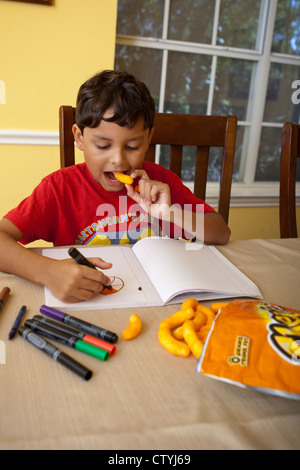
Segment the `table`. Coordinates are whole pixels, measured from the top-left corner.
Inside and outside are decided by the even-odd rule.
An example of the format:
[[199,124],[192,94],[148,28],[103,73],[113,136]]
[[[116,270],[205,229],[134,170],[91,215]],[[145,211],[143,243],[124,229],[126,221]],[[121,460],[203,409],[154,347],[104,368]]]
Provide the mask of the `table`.
[[[40,305],[44,303],[43,288],[13,275],[0,273],[0,286],[10,286],[11,293],[0,315],[0,338],[6,349],[6,361],[0,365],[1,398],[0,403],[0,449],[95,449],[118,450],[178,450],[187,451],[197,449],[300,449],[300,401],[260,393],[250,389],[245,389],[195,373],[196,360],[193,356],[183,358],[172,355],[160,345],[157,338],[158,326],[161,320],[178,310],[178,305],[156,308],[138,308],[134,311],[143,319],[143,330],[139,337],[129,342],[122,341],[121,332],[127,325],[132,309],[79,312],[75,315],[120,334],[115,355],[105,362],[83,355],[78,351],[61,348],[80,361],[91,367],[94,373],[91,381],[84,381],[17,336],[9,342],[7,338],[12,324],[22,304],[28,307],[26,319],[38,314]],[[218,249],[259,286],[265,301],[300,310],[300,239],[235,241]]]

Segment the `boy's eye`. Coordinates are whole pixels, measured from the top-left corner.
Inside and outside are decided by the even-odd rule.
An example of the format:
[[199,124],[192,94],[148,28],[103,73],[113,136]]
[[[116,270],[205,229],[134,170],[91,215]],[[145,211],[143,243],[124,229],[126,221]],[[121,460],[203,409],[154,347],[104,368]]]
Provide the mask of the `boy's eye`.
[[[104,150],[111,148],[110,147],[110,145],[106,145],[100,146],[102,145],[97,145],[97,149]],[[126,148],[130,151],[135,151],[139,149],[139,147],[126,146],[128,147]]]
[[97,148],[103,150],[107,149],[111,146],[107,145],[103,146],[97,145]]

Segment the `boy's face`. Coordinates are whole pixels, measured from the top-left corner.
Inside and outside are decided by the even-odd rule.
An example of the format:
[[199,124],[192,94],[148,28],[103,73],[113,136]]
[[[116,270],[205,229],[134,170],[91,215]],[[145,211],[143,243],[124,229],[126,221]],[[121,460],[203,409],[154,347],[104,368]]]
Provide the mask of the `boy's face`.
[[[149,133],[149,129],[144,130],[144,123],[143,118],[140,118],[133,128],[122,127],[113,122],[108,122],[101,120],[99,125],[95,128],[86,127],[82,134],[77,125],[73,125],[73,133],[77,147],[84,152],[85,162],[95,181],[108,191],[120,191],[124,186],[124,184],[115,179],[113,173],[116,172],[123,172],[129,174],[134,170],[141,167],[152,136],[152,132]],[[111,111],[107,111],[104,116],[106,118],[112,115]]]

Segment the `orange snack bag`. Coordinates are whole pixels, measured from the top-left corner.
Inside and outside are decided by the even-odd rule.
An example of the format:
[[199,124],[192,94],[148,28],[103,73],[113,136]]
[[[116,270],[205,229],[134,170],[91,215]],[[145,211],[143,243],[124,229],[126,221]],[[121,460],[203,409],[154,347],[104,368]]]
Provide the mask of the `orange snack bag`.
[[258,301],[246,300],[234,300],[219,310],[206,341],[197,365],[197,371],[215,378],[246,387],[254,387],[260,391],[293,398],[300,399],[300,311]]

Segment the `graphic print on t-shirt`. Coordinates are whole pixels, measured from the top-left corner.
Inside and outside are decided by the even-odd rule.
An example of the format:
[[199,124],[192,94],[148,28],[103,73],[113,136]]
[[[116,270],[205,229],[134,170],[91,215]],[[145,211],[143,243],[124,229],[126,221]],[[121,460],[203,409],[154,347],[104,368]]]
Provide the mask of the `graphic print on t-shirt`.
[[100,245],[123,244],[133,244],[143,238],[151,236],[161,236],[161,229],[157,220],[150,215],[141,211],[142,212],[130,212],[116,216],[107,216],[85,227],[78,235],[76,240],[76,244],[81,245]]

